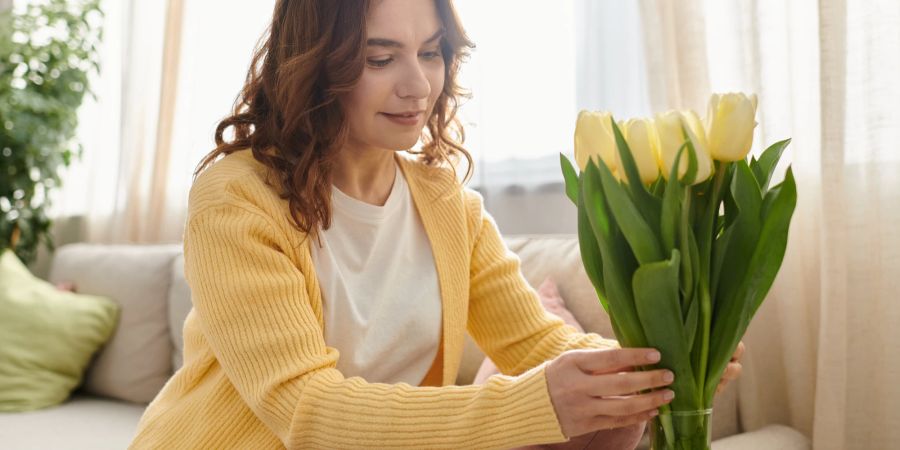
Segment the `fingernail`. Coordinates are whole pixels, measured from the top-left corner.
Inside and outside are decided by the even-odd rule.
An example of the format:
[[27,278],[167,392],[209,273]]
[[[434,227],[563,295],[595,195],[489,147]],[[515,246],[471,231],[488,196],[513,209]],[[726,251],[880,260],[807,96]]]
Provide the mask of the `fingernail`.
[[648,353],[647,356],[648,361],[655,362],[659,361],[661,357],[660,353],[657,351],[653,351],[655,352]]
[[671,382],[674,380],[674,376],[673,372],[669,371],[666,371],[663,377],[664,381],[667,382]]
[[657,416],[659,414],[658,411],[659,410],[654,410],[650,412],[650,416],[653,417]]
[[673,399],[675,395],[674,391],[670,390],[668,390],[663,394],[663,398],[666,400],[670,400]]

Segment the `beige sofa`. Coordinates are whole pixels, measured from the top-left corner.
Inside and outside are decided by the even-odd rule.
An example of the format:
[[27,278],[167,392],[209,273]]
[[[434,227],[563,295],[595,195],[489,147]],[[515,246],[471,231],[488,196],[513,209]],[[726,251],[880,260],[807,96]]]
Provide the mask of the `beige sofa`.
[[[136,246],[106,246],[74,244],[58,248],[48,276],[50,282],[73,281],[80,292],[110,296],[122,305],[119,327],[113,337],[94,359],[82,385],[66,403],[57,407],[26,413],[0,414],[0,448],[21,449],[122,449],[128,445],[144,408],[180,364],[182,322],[190,309],[190,291],[183,276],[183,259],[180,245]],[[555,279],[568,306],[587,330],[611,336],[608,319],[597,302],[580,263],[577,241],[573,236],[538,235],[510,237],[507,245],[520,256],[524,277],[535,287],[548,275]],[[773,424],[757,430],[743,430],[739,415],[740,406],[736,386],[730,386],[717,400],[714,409],[714,448],[718,450],[810,449],[809,440],[792,428]],[[475,345],[469,341],[457,384],[470,384],[484,357]],[[745,370],[744,377],[765,377],[764,373]],[[764,327],[756,327],[754,332],[765,332]]]

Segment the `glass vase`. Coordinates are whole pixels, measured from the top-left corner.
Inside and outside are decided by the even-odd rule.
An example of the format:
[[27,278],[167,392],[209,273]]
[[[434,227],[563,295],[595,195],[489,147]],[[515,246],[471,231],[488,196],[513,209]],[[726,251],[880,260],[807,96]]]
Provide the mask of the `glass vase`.
[[692,411],[673,411],[661,413],[652,419],[650,423],[650,450],[711,450],[712,409]]

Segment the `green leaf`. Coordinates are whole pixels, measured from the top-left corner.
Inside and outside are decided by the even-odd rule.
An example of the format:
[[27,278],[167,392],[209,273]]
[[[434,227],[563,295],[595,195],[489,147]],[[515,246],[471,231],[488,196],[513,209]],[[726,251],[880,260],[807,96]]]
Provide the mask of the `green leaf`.
[[592,230],[583,198],[576,193],[575,197],[577,202],[578,210],[578,237],[580,253],[585,270],[596,291],[599,301],[609,316],[610,311],[606,296],[603,277],[602,257],[600,253],[599,245]]
[[666,179],[660,176],[651,186],[650,190],[651,194],[658,198],[662,198],[664,194],[666,187]]
[[607,205],[599,172],[595,164],[589,163],[581,178],[581,192],[579,198],[583,199],[583,204],[599,247],[602,260],[602,275],[610,316],[616,317],[617,337],[624,347],[646,347],[646,338],[638,320],[631,288],[630,277],[636,266],[636,262],[621,234]]
[[695,294],[689,301],[689,305],[686,316],[684,320],[686,337],[686,347],[691,350],[694,346],[695,339],[698,333],[699,303],[700,303]]
[[686,345],[687,339],[680,309],[679,279],[680,255],[677,249],[672,251],[671,259],[642,265],[635,272],[632,283],[638,315],[642,326],[646,334],[648,345],[659,350],[662,356],[659,365],[672,371],[675,375],[675,381],[671,387],[679,393],[672,403],[673,409],[696,409],[696,392],[695,379],[690,362],[689,350]]
[[790,167],[784,181],[771,192],[777,192],[772,200],[754,251],[750,259],[747,276],[743,278],[735,291],[734,297],[725,304],[729,307],[717,312],[712,331],[711,339],[710,364],[707,377],[706,392],[707,398],[711,398],[730,358],[747,329],[752,318],[764,300],[782,264],[787,245],[790,224],[797,200],[796,184]]
[[613,117],[610,118],[614,133],[618,152],[627,176],[630,195],[645,222],[649,224],[654,235],[659,235],[659,229],[661,205],[661,200],[649,193],[643,184],[631,150]]
[[700,282],[701,275],[700,260],[701,254],[692,228],[686,226],[687,243],[688,241],[689,258],[683,258],[682,265],[684,274],[682,278],[684,284],[683,288],[684,290],[683,295],[687,298],[696,297],[696,291]]
[[[696,154],[696,150],[692,142],[688,137],[689,136],[683,123],[682,126],[682,132],[686,140],[684,145],[686,145],[688,149],[689,155],[688,168],[685,174],[681,179],[682,182],[687,185],[692,185],[697,175],[699,163]],[[672,166],[675,166],[674,162]]]
[[751,319],[761,305],[781,266],[787,245],[791,220],[796,207],[797,199],[796,183],[791,169],[789,167],[784,181],[772,190],[775,194],[770,207],[763,217],[763,226],[758,247],[750,266],[753,272],[745,281],[748,290],[752,295],[750,304],[752,308],[750,313]]
[[751,167],[759,185],[763,192],[767,191],[769,183],[773,174],[774,170],[784,151],[791,141],[791,139],[785,139],[769,146],[760,157],[758,161],[754,164],[753,160],[751,160]]
[[[12,149],[12,157],[0,157],[1,168],[0,197],[12,198],[14,192],[20,190],[26,193],[25,202],[14,206],[21,216],[16,220],[24,230],[15,249],[16,253],[27,265],[37,253],[37,247],[42,243],[53,249],[53,240],[49,233],[50,223],[44,212],[50,201],[29,203],[37,185],[51,186],[51,190],[60,186],[58,173],[64,163],[68,163],[73,155],[68,150],[73,144],[78,123],[78,108],[89,85],[91,63],[99,59],[97,52],[101,27],[98,23],[91,25],[81,18],[98,9],[97,0],[85,2],[69,2],[54,0],[50,2],[30,2],[18,10],[0,13],[0,148]],[[12,72],[21,65],[24,86],[12,87]],[[11,232],[13,224],[4,214],[0,214],[0,229]],[[47,39],[34,39],[52,28],[59,32]],[[25,36],[24,42],[15,42],[10,38],[14,32]],[[29,173],[36,168],[39,176],[32,180]],[[79,84],[81,89],[70,89],[73,84]],[[0,236],[7,243],[10,236]],[[59,72],[55,79],[48,74]]]
[[739,212],[737,206],[731,193],[731,186],[735,169],[735,164],[729,164],[725,175],[724,184],[727,188],[722,191],[722,200],[724,207],[724,215],[719,216],[716,233],[716,241],[713,246],[713,260],[719,263],[712,264],[711,271],[713,274],[710,281],[712,298],[716,298],[715,291],[718,281],[718,274],[721,268],[721,263],[724,259],[724,252],[727,247],[727,239],[722,242],[717,241],[726,237],[727,232],[736,219]]
[[586,171],[590,174],[595,171],[599,172],[599,177],[613,217],[620,224],[620,228],[639,263],[643,264],[660,261],[664,258],[656,235],[638,211],[638,209],[606,166],[601,160],[599,169],[591,160]]
[[677,174],[679,170],[680,161],[683,152],[686,148],[686,143],[679,148],[672,167],[663,198],[661,218],[661,238],[664,251],[670,254],[677,244],[677,232],[681,219],[681,203],[684,189],[677,178]]
[[716,273],[715,268],[711,268],[719,278],[715,287],[711,286],[710,294],[715,289],[716,296],[712,300],[715,312],[720,309],[719,304],[724,301],[730,301],[734,294],[734,290],[740,285],[740,280],[746,276],[749,264],[761,230],[761,221],[760,214],[762,203],[762,199],[759,187],[746,161],[739,161],[734,164],[735,170],[730,189],[735,206],[737,210],[737,214],[731,226],[727,227],[725,233],[730,235],[727,240],[722,242],[725,246],[717,245],[716,252],[724,252],[719,260],[722,264]]
[[578,193],[579,189],[578,184],[578,175],[570,161],[560,152],[560,162],[565,184],[565,191],[568,198],[577,206],[578,204]]

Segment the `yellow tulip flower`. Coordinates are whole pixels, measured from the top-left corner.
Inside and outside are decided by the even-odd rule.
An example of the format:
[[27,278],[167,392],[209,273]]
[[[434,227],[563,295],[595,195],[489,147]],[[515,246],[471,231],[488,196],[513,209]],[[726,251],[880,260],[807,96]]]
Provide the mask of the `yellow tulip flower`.
[[721,161],[736,161],[743,160],[751,149],[754,129],[756,125],[755,118],[757,107],[757,95],[748,96],[742,93],[728,93],[726,94],[713,94],[709,102],[707,122],[709,149],[712,158]]

